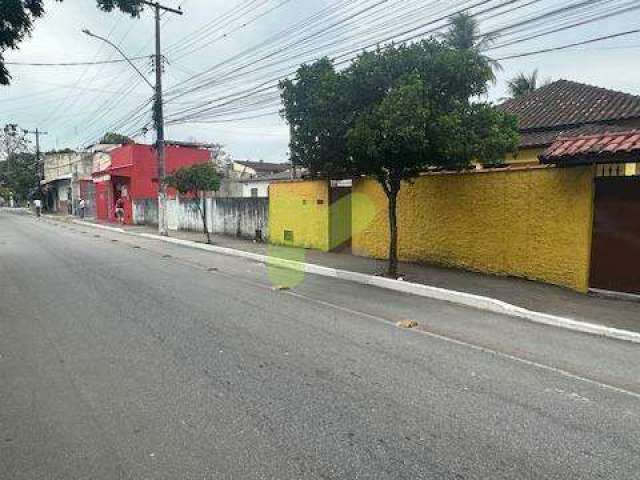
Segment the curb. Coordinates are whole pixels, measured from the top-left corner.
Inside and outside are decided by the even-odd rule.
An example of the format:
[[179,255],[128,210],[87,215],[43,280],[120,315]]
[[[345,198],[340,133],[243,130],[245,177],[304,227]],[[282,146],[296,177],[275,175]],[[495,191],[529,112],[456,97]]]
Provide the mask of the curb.
[[89,227],[91,227],[118,233],[122,233],[126,234],[135,235],[135,234],[128,232],[122,228],[108,226],[95,223],[88,222],[79,220],[72,220],[71,224],[72,223]]
[[127,232],[125,229],[78,221],[72,223],[84,225],[173,244],[246,259],[269,265],[303,271],[307,273],[343,280],[442,301],[490,312],[523,319],[536,323],[562,328],[573,331],[636,343],[640,344],[640,333],[580,321],[569,318],[533,311],[493,298],[447,289],[344,270],[313,264],[287,260],[225,247],[203,244],[185,240],[151,234]]

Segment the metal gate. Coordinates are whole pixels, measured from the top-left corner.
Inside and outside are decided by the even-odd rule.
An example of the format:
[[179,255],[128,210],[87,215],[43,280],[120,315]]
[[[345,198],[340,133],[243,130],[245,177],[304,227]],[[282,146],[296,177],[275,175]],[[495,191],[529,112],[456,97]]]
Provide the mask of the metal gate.
[[640,177],[596,177],[596,188],[590,286],[594,288],[612,291],[640,294]]
[[[347,183],[347,181],[338,182],[330,187],[329,233],[330,239],[330,251],[350,251],[351,245],[351,225],[352,221],[351,214],[351,196],[352,190],[351,186],[340,186]],[[349,180],[347,184],[352,184]]]

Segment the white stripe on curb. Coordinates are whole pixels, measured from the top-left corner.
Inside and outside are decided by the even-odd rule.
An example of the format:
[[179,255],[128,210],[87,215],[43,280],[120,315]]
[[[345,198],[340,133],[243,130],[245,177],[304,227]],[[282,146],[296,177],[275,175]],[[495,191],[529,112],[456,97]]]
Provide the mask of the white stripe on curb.
[[261,263],[303,271],[307,273],[344,280],[437,300],[448,302],[494,313],[525,319],[535,323],[549,325],[575,331],[636,343],[640,343],[640,333],[603,326],[530,310],[496,299],[447,289],[344,270],[312,264],[277,258],[245,251],[151,234],[129,232],[123,229],[74,220],[75,223],[165,242],[220,254],[248,259]]

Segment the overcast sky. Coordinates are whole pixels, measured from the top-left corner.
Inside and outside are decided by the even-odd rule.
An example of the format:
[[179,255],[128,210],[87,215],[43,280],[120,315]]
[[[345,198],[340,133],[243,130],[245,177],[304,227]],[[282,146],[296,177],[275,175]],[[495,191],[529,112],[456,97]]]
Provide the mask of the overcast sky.
[[[149,109],[142,109],[140,119],[128,114],[151,95],[151,90],[127,63],[105,65],[63,67],[10,65],[13,81],[11,87],[0,87],[0,124],[17,123],[24,128],[39,128],[50,132],[43,142],[45,149],[83,146],[96,140],[105,129],[122,123],[122,115],[139,129],[150,121]],[[248,48],[258,49],[270,36],[313,15],[337,0],[257,0],[241,19],[232,17],[200,37],[193,38],[190,34],[243,4],[248,0],[165,0],[169,6],[182,5],[184,16],[164,15],[162,33],[168,63],[165,67],[164,81],[166,90]],[[6,52],[6,60],[12,62],[79,62],[120,58],[109,46],[82,33],[83,28],[108,37],[131,56],[151,55],[153,47],[153,19],[150,11],[137,20],[118,13],[104,13],[97,10],[94,0],[66,0],[62,3],[46,0],[47,16],[37,22],[33,35],[16,51]],[[640,95],[640,70],[637,59],[640,52],[640,35],[636,34],[563,51],[503,61],[496,85],[491,88],[490,99],[495,101],[505,95],[505,82],[515,74],[538,69],[543,79],[569,79]],[[168,126],[167,138],[223,143],[233,157],[270,161],[287,161],[288,128],[276,113],[277,105],[272,104],[254,112],[262,117],[215,124],[194,123]],[[332,42],[346,46],[361,47],[379,39],[374,35],[384,26],[394,25],[401,31],[403,21],[410,27],[417,21],[429,22],[437,11],[432,9],[473,2],[390,0],[379,4],[373,15],[352,18],[347,28],[318,37],[299,51],[308,61],[330,51],[328,47],[309,52],[312,48]],[[640,24],[640,9],[584,26],[489,52],[495,57],[528,52],[637,28]],[[219,69],[196,78],[209,81],[227,75],[219,84],[175,99],[166,107],[169,113],[260,84],[298,63],[301,57],[293,56],[279,68],[264,70],[237,78],[227,70]],[[496,19],[482,18],[481,27],[486,31],[577,1],[541,0],[534,3],[529,0],[532,5]],[[377,3],[373,0],[345,0],[329,13],[344,20],[348,14]],[[433,7],[409,18],[397,17],[402,8],[419,8],[421,3]],[[258,50],[244,58],[243,66],[260,66]],[[145,59],[135,62],[154,82],[149,62]],[[255,116],[247,108],[222,120]],[[611,8],[630,2],[611,0],[602,0]],[[295,49],[290,44],[280,56]],[[281,41],[273,43],[273,49],[284,45]],[[152,142],[152,133],[148,133],[145,141]],[[556,18],[549,25],[563,21]]]

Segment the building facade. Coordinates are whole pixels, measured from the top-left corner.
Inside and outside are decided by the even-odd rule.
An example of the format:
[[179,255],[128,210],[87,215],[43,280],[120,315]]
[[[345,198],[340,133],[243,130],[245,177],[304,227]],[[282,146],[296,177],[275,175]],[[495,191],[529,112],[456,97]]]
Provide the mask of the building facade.
[[51,212],[72,214],[76,211],[80,199],[84,197],[89,189],[92,182],[92,153],[66,150],[59,152],[53,152],[45,154],[43,162],[43,179],[41,183],[44,195],[44,208]]
[[[100,150],[95,152],[93,158],[93,182],[95,187],[97,219],[104,221],[115,221],[115,204],[121,197],[124,201],[125,223],[134,223],[134,210],[148,210],[149,215],[142,213],[142,218],[148,219],[148,223],[153,223],[151,209],[157,211],[157,201],[159,186],[156,151],[154,145],[128,144]],[[211,161],[211,153],[209,149],[195,145],[180,144],[180,145],[169,144],[165,147],[166,157],[166,173],[170,174],[182,167]],[[157,224],[157,212],[154,220]]]

